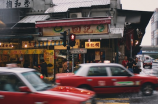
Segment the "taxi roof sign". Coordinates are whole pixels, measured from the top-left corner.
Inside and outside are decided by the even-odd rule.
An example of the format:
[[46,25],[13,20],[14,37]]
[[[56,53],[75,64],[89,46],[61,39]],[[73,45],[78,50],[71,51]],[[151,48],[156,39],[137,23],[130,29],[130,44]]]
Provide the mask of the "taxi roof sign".
[[106,63],[106,64],[111,62],[109,60],[105,60],[104,63]]
[[16,63],[10,63],[12,64],[8,64],[5,66],[9,68],[13,68],[17,67],[17,64]]

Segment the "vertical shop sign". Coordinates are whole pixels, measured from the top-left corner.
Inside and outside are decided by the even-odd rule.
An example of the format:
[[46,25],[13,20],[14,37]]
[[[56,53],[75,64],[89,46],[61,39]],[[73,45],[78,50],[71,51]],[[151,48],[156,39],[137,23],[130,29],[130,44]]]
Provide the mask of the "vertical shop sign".
[[44,53],[44,59],[48,66],[47,69],[49,74],[52,74],[53,73],[54,65],[54,50],[45,50]]

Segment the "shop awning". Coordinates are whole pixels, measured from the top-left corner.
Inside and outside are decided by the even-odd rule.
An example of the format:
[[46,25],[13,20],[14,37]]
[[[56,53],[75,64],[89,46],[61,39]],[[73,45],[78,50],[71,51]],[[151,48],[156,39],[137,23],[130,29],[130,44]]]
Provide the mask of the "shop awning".
[[111,18],[105,17],[99,17],[97,18],[84,18],[74,19],[70,19],[56,20],[42,21],[36,21],[36,23],[35,23],[37,28],[39,27],[43,28],[41,27],[49,27],[64,26],[72,26],[83,25],[87,25],[102,24],[110,24],[111,22]]
[[23,18],[23,19],[18,22],[19,23],[35,23],[37,21],[42,21],[47,19],[51,16],[47,15],[30,15],[32,16],[27,16]]

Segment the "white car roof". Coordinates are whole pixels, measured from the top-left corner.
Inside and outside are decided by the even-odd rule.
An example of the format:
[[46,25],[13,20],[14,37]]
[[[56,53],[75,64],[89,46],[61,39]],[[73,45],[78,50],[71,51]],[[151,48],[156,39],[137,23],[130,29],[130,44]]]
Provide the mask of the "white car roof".
[[114,63],[87,63],[83,64],[80,64],[78,65],[90,67],[91,66],[117,66],[124,67],[120,64]]
[[0,67],[0,72],[8,72],[21,73],[31,71],[35,71],[35,69],[27,68],[22,68],[18,67],[12,68],[4,67]]

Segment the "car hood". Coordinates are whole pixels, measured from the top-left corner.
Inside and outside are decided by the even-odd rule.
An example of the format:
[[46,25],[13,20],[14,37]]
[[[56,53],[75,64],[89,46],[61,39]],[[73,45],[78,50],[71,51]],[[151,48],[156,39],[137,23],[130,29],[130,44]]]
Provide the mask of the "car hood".
[[83,100],[87,100],[95,96],[95,92],[83,89],[76,88],[68,86],[57,86],[53,88],[45,91],[37,92],[40,93],[50,95],[56,96],[57,98],[57,96],[65,98],[70,98],[72,101],[72,98],[76,98],[85,101]]

